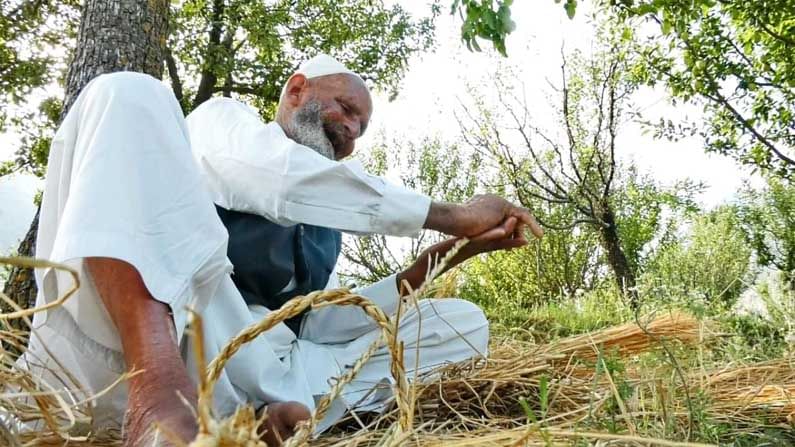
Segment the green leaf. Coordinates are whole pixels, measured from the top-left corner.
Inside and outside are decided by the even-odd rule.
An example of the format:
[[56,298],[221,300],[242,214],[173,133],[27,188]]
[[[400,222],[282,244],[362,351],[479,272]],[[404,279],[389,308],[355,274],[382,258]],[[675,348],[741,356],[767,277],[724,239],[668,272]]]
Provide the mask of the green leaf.
[[526,416],[532,423],[536,423],[537,419],[532,409],[525,398],[521,398],[520,397],[519,402],[524,411]]
[[621,36],[622,40],[627,41],[631,40],[632,36],[632,32],[631,31],[628,27],[624,27],[622,30]]
[[661,24],[661,30],[663,35],[669,35],[672,28],[672,26],[671,21],[667,19],[663,19],[662,23]]
[[541,411],[541,417],[542,419],[546,418],[547,413],[548,409],[549,399],[549,379],[546,375],[542,375],[539,379],[539,392]]
[[575,15],[576,12],[577,2],[576,0],[567,0],[566,4],[564,5],[567,15],[569,19],[573,19]]

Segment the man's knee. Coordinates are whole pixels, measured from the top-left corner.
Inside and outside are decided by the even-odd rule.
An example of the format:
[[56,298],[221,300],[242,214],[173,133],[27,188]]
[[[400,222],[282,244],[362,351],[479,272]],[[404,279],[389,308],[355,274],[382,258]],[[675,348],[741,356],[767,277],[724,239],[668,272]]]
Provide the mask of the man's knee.
[[489,323],[482,309],[474,303],[466,300],[455,298],[446,298],[444,299],[429,299],[420,301],[420,312],[424,318],[440,318],[447,324],[454,326],[454,330],[466,336],[468,340],[475,343],[478,350],[483,352],[487,349],[489,338]]
[[471,339],[478,341],[478,350],[483,353],[487,351],[489,340],[489,322],[483,310],[477,304],[462,299],[454,298],[449,300],[457,304],[455,305],[467,313],[469,321],[467,325],[471,332]]
[[466,300],[458,298],[445,298],[441,299],[427,299],[419,301],[420,307],[420,311],[427,311],[441,315],[448,314],[466,314],[472,326],[488,326],[488,321],[483,311],[478,305]]
[[89,96],[92,102],[98,101],[102,102],[110,100],[119,101],[132,105],[137,104],[146,104],[154,102],[154,98],[158,98],[165,94],[173,96],[168,88],[155,78],[146,74],[134,72],[117,72],[99,75],[86,88],[82,94]]

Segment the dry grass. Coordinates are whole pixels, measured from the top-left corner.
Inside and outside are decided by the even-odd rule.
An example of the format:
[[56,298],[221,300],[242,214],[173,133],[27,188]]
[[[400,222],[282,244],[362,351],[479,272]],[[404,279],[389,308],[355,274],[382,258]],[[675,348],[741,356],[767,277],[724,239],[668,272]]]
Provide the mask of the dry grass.
[[[709,397],[709,417],[744,425],[749,431],[760,418],[772,423],[791,424],[795,410],[795,370],[787,359],[751,365],[729,366],[716,370],[684,371],[685,381],[677,381],[674,364],[654,369],[635,367],[635,359],[647,352],[660,354],[661,345],[680,347],[699,345],[710,336],[709,326],[687,314],[674,312],[541,345],[510,339],[495,340],[488,358],[448,365],[421,376],[418,384],[408,384],[402,362],[402,347],[396,343],[396,324],[367,299],[341,289],[300,296],[257,324],[241,332],[216,359],[209,362],[200,385],[200,403],[196,413],[201,432],[190,447],[219,446],[262,446],[257,435],[261,422],[250,407],[243,407],[233,415],[219,420],[211,413],[211,389],[226,361],[239,348],[279,322],[311,306],[358,305],[378,323],[384,333],[379,343],[386,343],[393,354],[394,403],[381,415],[353,414],[318,439],[309,439],[313,428],[329,404],[380,344],[374,344],[322,402],[311,419],[287,445],[339,446],[434,445],[472,446],[479,445],[652,445],[661,446],[704,445],[648,437],[652,432],[640,429],[651,421],[666,428],[671,423],[684,428],[693,417],[687,398],[699,392]],[[0,351],[0,410],[22,422],[35,423],[35,431],[18,432],[14,423],[5,418],[0,425],[0,445],[17,446],[37,445],[110,446],[119,444],[117,433],[90,433],[90,404],[56,391],[14,364],[13,348]],[[9,327],[0,332],[5,347],[21,348],[27,334]],[[70,270],[64,266],[39,261],[0,259],[4,262]],[[35,310],[18,311],[0,316],[0,320],[29,317]],[[601,421],[609,419],[618,422],[613,433],[605,429]],[[618,370],[609,365],[617,359],[628,367]],[[193,331],[201,331],[201,319],[194,318]],[[688,431],[669,430],[684,440]],[[635,391],[629,400],[623,390],[627,386]],[[194,346],[201,359],[201,343]]]
[[772,361],[722,369],[693,377],[691,386],[704,390],[711,398],[711,410],[716,417],[732,421],[745,420],[751,424],[758,423],[757,416],[763,412],[769,422],[795,425],[795,359],[780,359]]

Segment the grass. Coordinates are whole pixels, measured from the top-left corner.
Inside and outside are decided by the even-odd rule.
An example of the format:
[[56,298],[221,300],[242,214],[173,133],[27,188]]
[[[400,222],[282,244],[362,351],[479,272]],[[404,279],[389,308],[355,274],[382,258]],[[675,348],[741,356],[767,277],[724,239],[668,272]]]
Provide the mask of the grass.
[[[736,446],[795,446],[795,412],[783,419],[771,418],[763,412],[751,417],[717,415],[715,396],[695,387],[690,396],[685,396],[676,376],[694,377],[705,371],[715,371],[772,361],[792,360],[795,368],[793,325],[793,293],[779,286],[777,296],[771,296],[768,290],[763,288],[761,295],[768,311],[766,316],[737,314],[731,303],[696,300],[645,299],[643,307],[646,311],[661,312],[677,309],[693,314],[710,323],[713,337],[695,345],[668,343],[667,350],[659,349],[626,358],[606,352],[600,358],[602,362],[594,365],[597,377],[600,373],[610,374],[618,392],[601,410],[600,417],[584,420],[579,429],[624,433],[630,430],[629,423],[621,418],[620,401],[631,407],[642,408],[645,414],[636,419],[633,430],[640,435],[665,439],[684,440]],[[526,338],[539,343],[551,343],[563,337],[586,333],[633,321],[636,315],[614,291],[597,290],[569,300],[557,300],[520,309],[483,303],[497,336]],[[674,414],[672,407],[690,414]],[[795,394],[781,398],[795,400]],[[683,408],[687,400],[689,409]]]

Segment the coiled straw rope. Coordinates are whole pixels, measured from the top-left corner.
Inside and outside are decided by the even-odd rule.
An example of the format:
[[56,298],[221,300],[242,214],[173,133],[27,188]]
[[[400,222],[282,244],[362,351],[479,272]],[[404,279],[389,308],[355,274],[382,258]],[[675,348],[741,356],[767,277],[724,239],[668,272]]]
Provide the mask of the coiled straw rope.
[[[405,433],[409,431],[412,424],[413,408],[411,404],[409,386],[405,371],[402,342],[398,342],[397,335],[398,321],[393,322],[380,308],[367,298],[353,293],[347,289],[334,289],[313,292],[305,296],[295,297],[257,323],[243,330],[229,342],[209,365],[203,381],[200,385],[199,404],[199,419],[205,417],[211,404],[211,390],[229,359],[245,345],[266,331],[310,307],[317,308],[330,305],[358,305],[382,330],[382,336],[370,345],[349,371],[340,377],[318,404],[310,420],[300,424],[295,434],[284,443],[284,447],[296,447],[306,443],[317,424],[325,415],[331,404],[341,393],[345,385],[351,382],[365,364],[384,342],[388,345],[391,357],[390,371],[395,381],[394,395],[399,414],[397,427],[391,432],[390,439],[383,440],[385,445],[391,445]],[[424,283],[406,297],[406,301],[415,301],[424,291],[428,284],[443,272],[449,262],[469,240],[462,239],[441,259],[436,259],[431,262]],[[201,421],[199,434],[191,447],[200,447],[206,445],[214,445],[217,441],[216,434],[212,434],[211,423]]]
[[[307,295],[294,298],[259,322],[245,329],[229,342],[209,365],[200,386],[198,407],[199,425],[199,435],[197,439],[213,436],[210,424],[207,420],[211,403],[212,389],[228,360],[238,352],[243,346],[278,324],[302,312],[310,306],[316,308],[328,305],[357,305],[382,329],[382,336],[373,343],[344,375],[340,377],[318,404],[310,420],[300,426],[294,436],[283,445],[293,447],[303,444],[309,437],[319,421],[324,417],[334,399],[338,397],[345,385],[349,383],[384,342],[388,344],[392,358],[391,372],[396,382],[396,402],[401,414],[401,430],[407,430],[410,423],[407,415],[410,408],[408,397],[408,382],[406,378],[401,352],[395,342],[396,327],[382,310],[370,300],[362,296],[352,293],[347,289],[334,289],[314,292]],[[201,328],[201,320],[194,316],[194,321]]]

